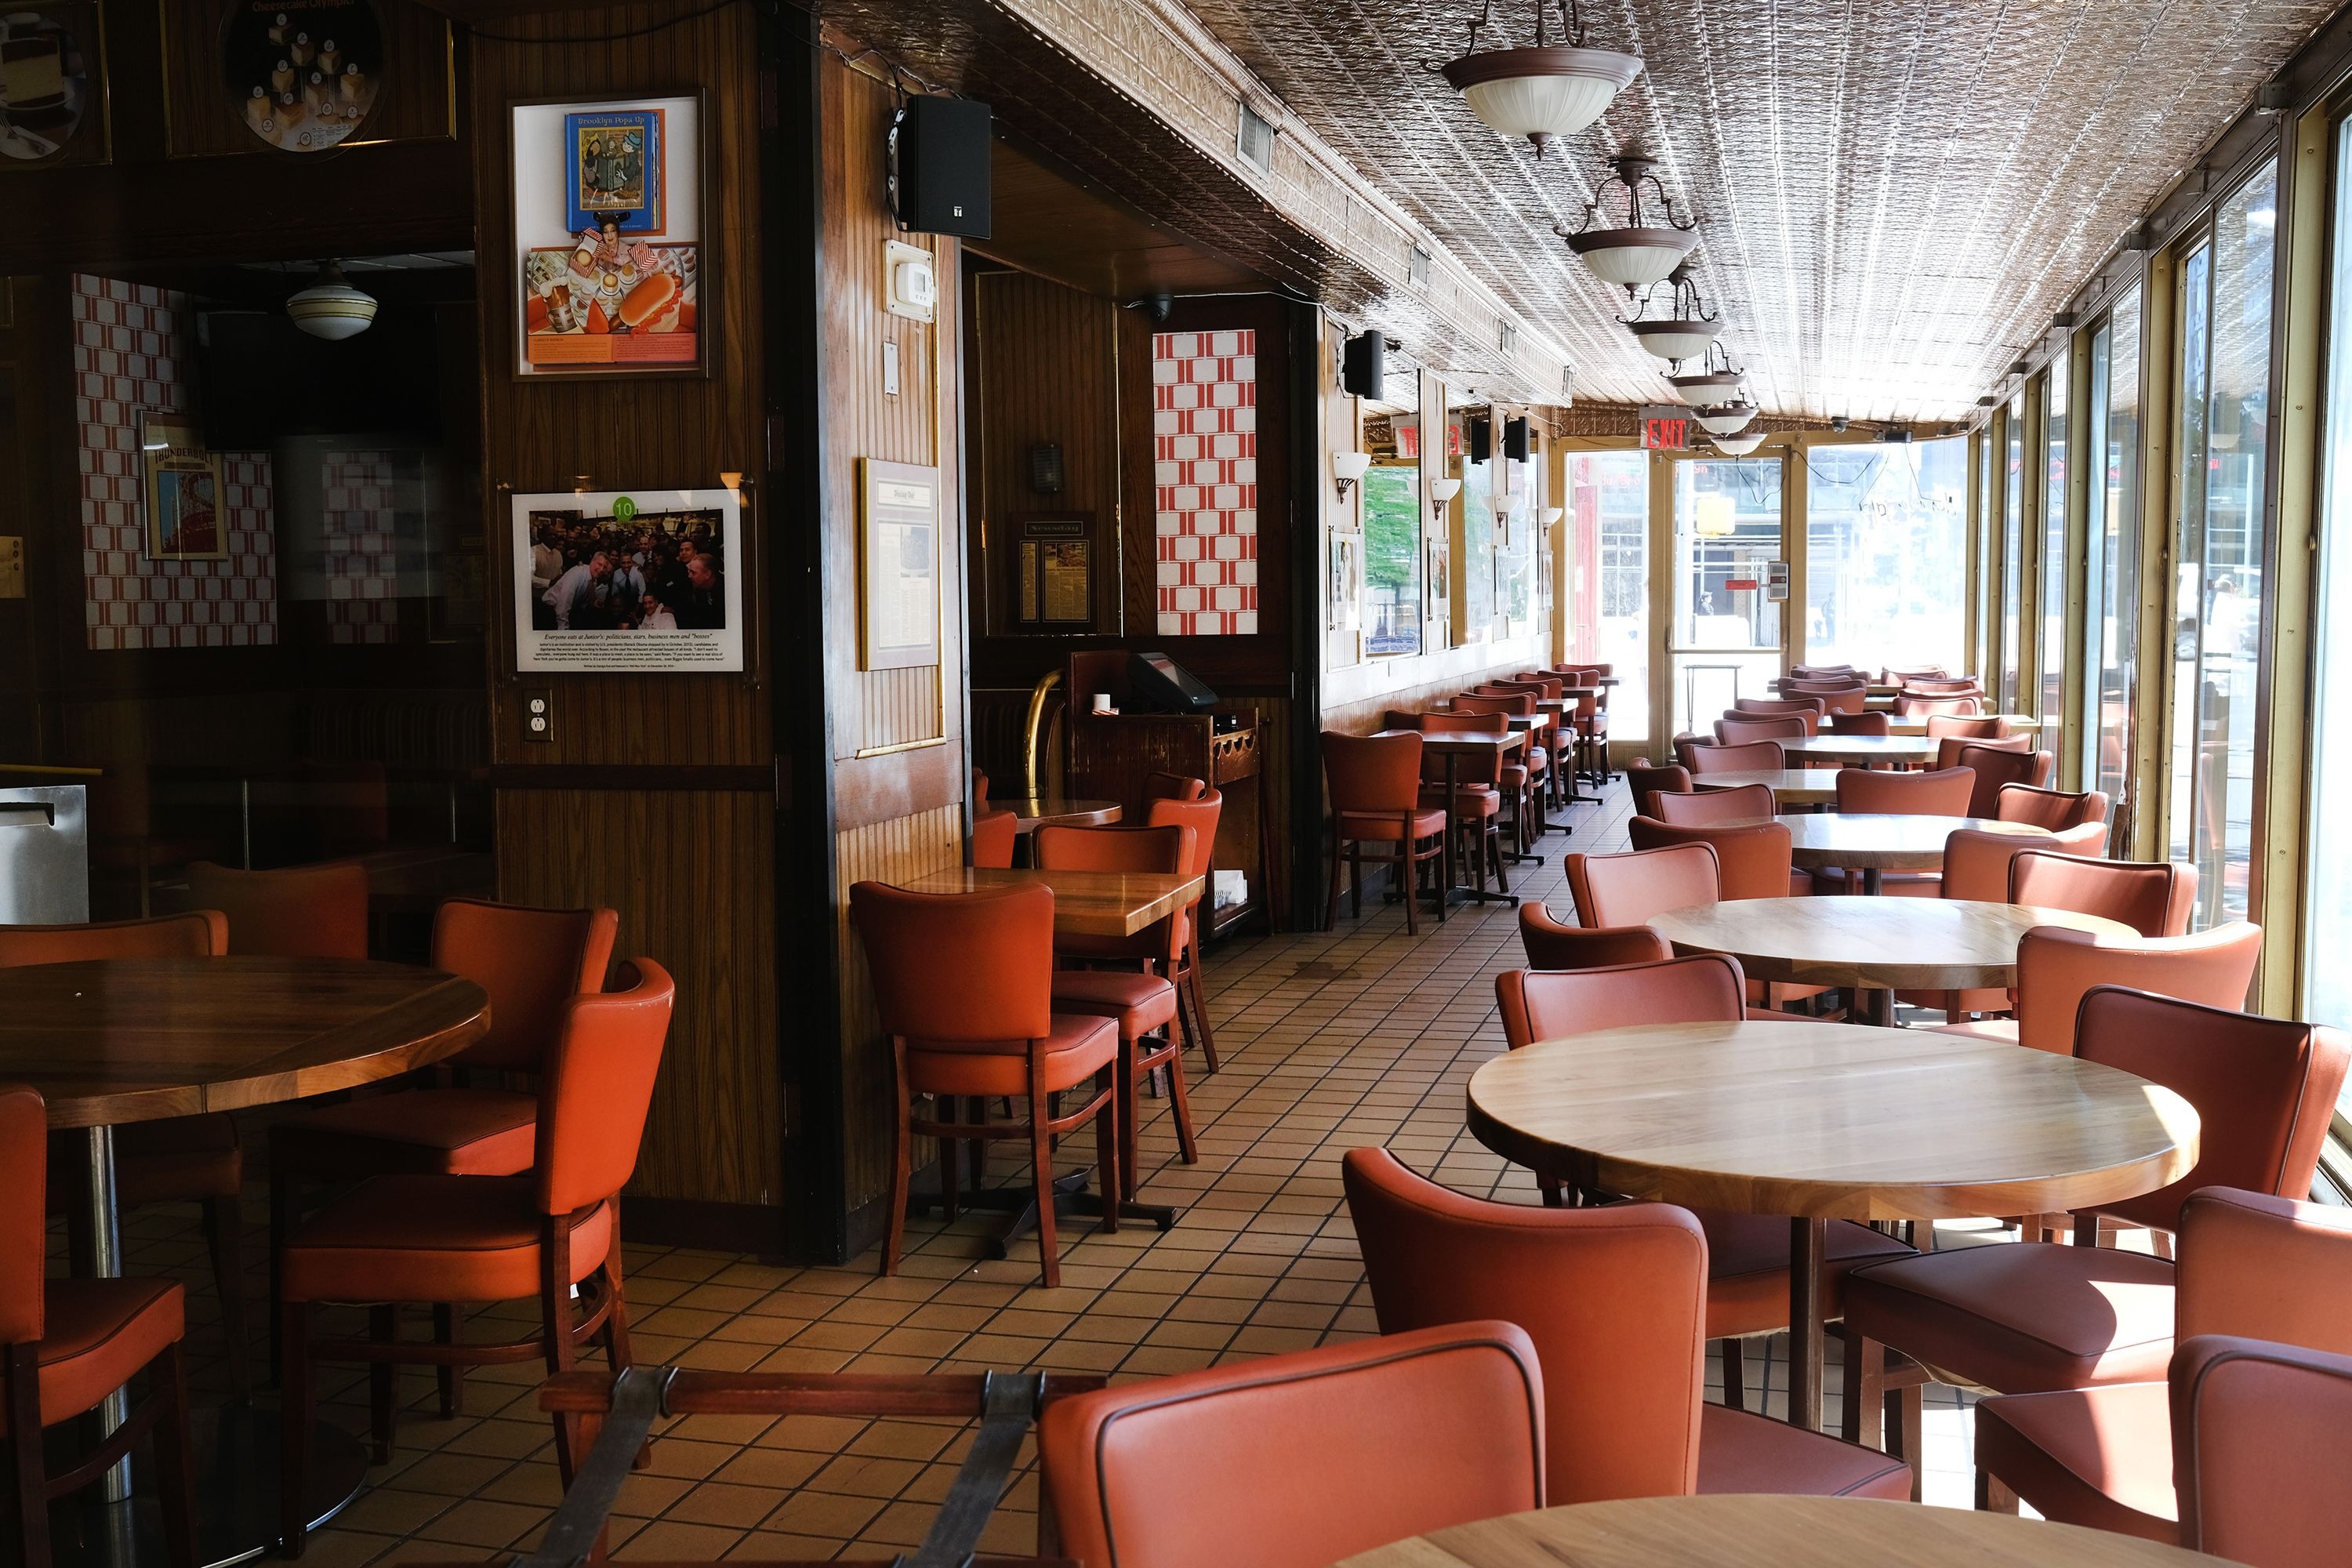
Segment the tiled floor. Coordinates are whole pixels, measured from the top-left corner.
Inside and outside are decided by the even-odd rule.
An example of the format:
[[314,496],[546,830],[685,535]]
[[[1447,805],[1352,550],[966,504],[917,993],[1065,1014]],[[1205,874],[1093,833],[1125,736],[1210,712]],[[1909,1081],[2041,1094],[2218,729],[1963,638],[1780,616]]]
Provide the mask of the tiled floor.
[[[1201,1163],[1179,1164],[1163,1100],[1147,1102],[1144,1196],[1181,1206],[1174,1229],[1065,1234],[1063,1285],[1040,1289],[1034,1242],[1003,1263],[982,1260],[978,1231],[994,1219],[916,1220],[901,1274],[879,1278],[871,1255],[844,1268],[775,1268],[741,1257],[631,1244],[626,1262],[638,1359],[728,1370],[914,1372],[1033,1367],[1144,1377],[1370,1334],[1374,1321],[1341,1195],[1339,1160],[1348,1148],[1380,1143],[1450,1186],[1532,1203],[1533,1179],[1477,1145],[1462,1125],[1465,1080],[1503,1046],[1491,976],[1521,962],[1510,908],[1475,905],[1407,938],[1401,908],[1375,900],[1335,931],[1222,945],[1206,967],[1223,1070],[1192,1080]],[[703,1417],[674,1423],[623,1492],[613,1538],[621,1558],[825,1557],[856,1544],[883,1555],[918,1543],[967,1439],[948,1424]],[[405,1373],[398,1456],[309,1548],[319,1568],[478,1558],[531,1544],[560,1494],[547,1423],[535,1408],[536,1364],[474,1372],[464,1417],[437,1419],[427,1372]],[[176,1273],[189,1281],[201,1385],[220,1386],[210,1273],[190,1215],[163,1207],[133,1219],[133,1269]],[[1560,852],[1624,848],[1622,786],[1602,805],[1575,807],[1572,837],[1547,836],[1544,866],[1518,868],[1513,887],[1567,913]],[[1969,1411],[1949,1390],[1932,1391],[1927,1438],[1930,1500],[1968,1505]],[[989,1545],[1019,1550],[1034,1542],[1034,1479],[1025,1474],[992,1529]],[[331,1415],[362,1431],[364,1380],[356,1369],[329,1387]],[[478,1315],[475,1331],[527,1332],[536,1310],[528,1305]],[[249,1248],[254,1317],[262,1317],[261,1237]],[[1780,1410],[1786,1361],[1770,1370],[1770,1406]]]

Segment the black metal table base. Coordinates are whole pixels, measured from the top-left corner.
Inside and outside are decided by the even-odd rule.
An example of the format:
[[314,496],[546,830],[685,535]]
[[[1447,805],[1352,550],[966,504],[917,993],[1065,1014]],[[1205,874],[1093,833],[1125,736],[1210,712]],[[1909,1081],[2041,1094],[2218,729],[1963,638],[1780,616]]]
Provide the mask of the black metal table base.
[[[1035,1230],[1039,1215],[1036,1199],[1027,1187],[991,1188],[959,1194],[958,1209],[1012,1215],[1011,1224],[985,1240],[987,1255],[997,1261],[1009,1257],[1011,1244]],[[1056,1177],[1052,1185],[1056,1215],[1099,1219],[1104,1213],[1104,1196],[1091,1190],[1092,1167]],[[1178,1212],[1173,1206],[1129,1201],[1118,1204],[1119,1220],[1149,1223],[1163,1233],[1172,1228]],[[910,1198],[910,1209],[919,1212],[940,1205],[938,1194],[918,1194]]]

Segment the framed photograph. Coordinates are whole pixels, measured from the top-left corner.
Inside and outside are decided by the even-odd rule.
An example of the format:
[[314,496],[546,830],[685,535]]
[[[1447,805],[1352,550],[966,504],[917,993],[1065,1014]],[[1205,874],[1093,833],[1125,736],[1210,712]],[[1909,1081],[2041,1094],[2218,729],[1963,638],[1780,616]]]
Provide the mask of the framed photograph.
[[1329,630],[1354,631],[1360,627],[1361,536],[1352,533],[1334,533],[1329,540]]
[[184,416],[142,411],[139,416],[142,498],[148,557],[156,560],[216,560],[227,557],[225,499],[218,457],[205,448],[199,430]]
[[709,369],[709,281],[700,230],[707,202],[700,142],[704,101],[697,95],[628,100],[515,103],[509,109],[516,377],[704,374]]
[[106,99],[100,16],[93,0],[51,0],[47,3],[13,5],[0,0],[0,169],[101,163],[106,158]]
[[868,670],[939,665],[940,661],[940,470],[863,458],[859,462],[860,668]]
[[510,497],[514,622],[519,671],[720,672],[743,670],[742,500],[738,491],[713,489],[516,494]]
[[240,121],[261,143],[290,153],[316,153],[334,147],[353,137],[377,100],[387,57],[382,24],[372,0],[264,0],[230,7],[221,33],[222,84]]

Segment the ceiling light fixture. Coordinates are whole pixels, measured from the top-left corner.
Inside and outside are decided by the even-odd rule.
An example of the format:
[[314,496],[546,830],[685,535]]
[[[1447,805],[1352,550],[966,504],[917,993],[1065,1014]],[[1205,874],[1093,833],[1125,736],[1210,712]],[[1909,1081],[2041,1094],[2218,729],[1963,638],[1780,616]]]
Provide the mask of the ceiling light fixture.
[[1701,408],[1714,408],[1735,404],[1745,373],[1733,365],[1719,341],[1710,344],[1696,373],[1669,374],[1666,378],[1682,402]]
[[[1585,47],[1586,30],[1573,0],[1533,0],[1534,44],[1480,50],[1479,34],[1492,26],[1495,0],[1483,0],[1480,16],[1469,25],[1469,51],[1455,60],[1429,68],[1442,72],[1478,119],[1501,134],[1528,138],[1539,160],[1553,139],[1574,134],[1592,124],[1642,69],[1642,59],[1630,54]],[[1553,43],[1551,29],[1556,16],[1562,43]]]
[[1664,316],[1649,318],[1644,313],[1656,298],[1657,285],[1643,296],[1635,316],[1622,321],[1649,353],[1669,362],[1702,357],[1717,336],[1717,313],[1705,307],[1686,259],[1676,266],[1664,281],[1671,288]]
[[1715,437],[1712,444],[1720,452],[1733,457],[1743,456],[1754,452],[1765,438],[1765,432],[1753,430],[1741,434]]
[[376,315],[378,300],[347,282],[338,264],[331,261],[322,263],[312,285],[292,295],[286,302],[286,310],[299,329],[313,336],[331,341],[347,340],[367,330]]
[[[1634,289],[1667,279],[1698,243],[1696,218],[1677,222],[1662,183],[1654,172],[1655,160],[1638,154],[1623,154],[1612,160],[1613,175],[1602,178],[1586,206],[1584,224],[1574,233],[1557,222],[1553,228],[1601,281]],[[1624,192],[1624,221],[1598,228],[1591,226],[1604,208],[1612,184]],[[1655,192],[1655,207],[1645,216],[1643,188],[1646,185]]]
[[1700,407],[1694,415],[1696,423],[1712,437],[1719,437],[1735,435],[1747,426],[1759,412],[1755,405],[1743,398],[1719,405]]

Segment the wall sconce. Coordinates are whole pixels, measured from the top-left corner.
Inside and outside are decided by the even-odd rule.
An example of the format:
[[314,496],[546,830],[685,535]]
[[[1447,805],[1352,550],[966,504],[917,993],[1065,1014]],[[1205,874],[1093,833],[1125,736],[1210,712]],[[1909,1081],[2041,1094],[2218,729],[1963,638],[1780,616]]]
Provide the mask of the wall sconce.
[[1444,510],[1461,489],[1462,480],[1452,478],[1442,478],[1433,481],[1431,487],[1433,523],[1442,520]]
[[1352,487],[1364,477],[1370,464],[1370,455],[1360,451],[1334,451],[1331,455],[1331,464],[1339,498],[1344,503]]
[[1564,509],[1558,506],[1545,508],[1542,514],[1542,522],[1547,529],[1559,522],[1564,515]]

